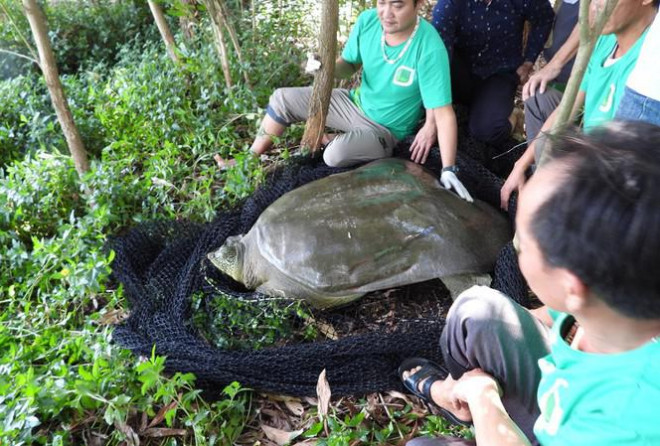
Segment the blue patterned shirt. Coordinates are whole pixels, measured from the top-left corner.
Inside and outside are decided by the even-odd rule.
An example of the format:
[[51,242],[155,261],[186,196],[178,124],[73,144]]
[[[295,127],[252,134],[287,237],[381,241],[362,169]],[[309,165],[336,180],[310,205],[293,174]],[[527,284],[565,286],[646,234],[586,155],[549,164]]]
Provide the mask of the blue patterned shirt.
[[[433,10],[433,26],[438,30],[450,55],[458,52],[471,68],[472,73],[484,79],[496,73],[514,71],[525,61],[534,62],[544,46],[553,24],[554,12],[548,0],[492,0],[488,2],[481,0],[439,0]],[[523,30],[525,19],[531,23],[526,47],[523,54],[522,42]]]

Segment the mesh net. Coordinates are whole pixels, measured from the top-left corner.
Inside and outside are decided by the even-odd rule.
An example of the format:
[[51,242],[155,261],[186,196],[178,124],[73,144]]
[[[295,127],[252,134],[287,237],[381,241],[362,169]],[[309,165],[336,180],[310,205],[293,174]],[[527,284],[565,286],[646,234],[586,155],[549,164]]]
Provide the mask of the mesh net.
[[[144,223],[119,236],[110,238],[109,247],[116,252],[113,268],[113,278],[122,284],[131,307],[130,317],[114,330],[114,341],[140,355],[150,355],[154,345],[157,354],[166,356],[167,371],[194,372],[200,386],[209,389],[222,389],[224,385],[237,381],[249,388],[298,396],[315,395],[319,373],[324,369],[334,395],[361,394],[392,389],[402,390],[396,371],[403,359],[413,356],[422,356],[441,362],[437,344],[443,325],[442,319],[435,315],[403,321],[394,327],[379,327],[373,331],[324,342],[304,342],[255,350],[229,350],[219,348],[205,338],[194,324],[191,302],[194,296],[205,300],[222,293],[247,301],[261,301],[267,297],[245,289],[209,266],[206,254],[222,245],[228,236],[247,232],[265,208],[283,194],[306,183],[347,169],[330,168],[317,159],[299,158],[272,172],[258,190],[239,207],[220,211],[213,221],[203,224],[186,221],[171,221]],[[478,143],[463,136],[459,140],[459,176],[472,195],[498,208],[502,180],[472,158],[471,153],[482,153]],[[512,250],[505,248],[496,269],[495,285],[502,291],[526,303],[526,285],[520,279]],[[438,149],[434,147],[426,164],[439,177],[440,166]],[[395,156],[407,158],[411,140],[406,140],[397,148]]]

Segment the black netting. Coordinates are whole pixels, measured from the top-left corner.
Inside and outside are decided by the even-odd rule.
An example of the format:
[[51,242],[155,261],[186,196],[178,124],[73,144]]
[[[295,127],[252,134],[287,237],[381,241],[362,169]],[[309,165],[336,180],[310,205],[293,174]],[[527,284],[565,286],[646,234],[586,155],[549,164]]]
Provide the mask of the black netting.
[[[220,247],[228,236],[247,232],[265,208],[283,194],[304,184],[343,170],[327,167],[319,160],[300,158],[272,172],[262,186],[238,208],[223,211],[210,223],[200,224],[183,221],[152,222],[140,225],[123,235],[111,239],[109,246],[117,252],[113,265],[113,277],[123,284],[131,307],[130,318],[114,330],[114,340],[138,354],[149,355],[155,344],[157,354],[167,356],[167,370],[196,373],[199,385],[209,388],[219,388],[235,380],[250,388],[293,395],[314,395],[319,374],[324,367],[334,395],[362,393],[402,388],[395,371],[404,358],[417,355],[440,361],[437,343],[442,327],[442,322],[432,318],[412,320],[399,324],[393,329],[345,337],[336,341],[300,343],[286,346],[246,351],[229,351],[216,348],[203,338],[192,323],[191,298],[196,292],[208,297],[220,291],[242,299],[259,299],[265,297],[247,290],[208,266],[207,253]],[[479,149],[478,144],[462,136],[457,164],[460,169],[459,176],[473,195],[498,208],[502,180],[465,153]],[[525,283],[495,279],[496,284],[503,292],[516,296],[526,296]],[[518,277],[515,264],[502,262],[496,274],[500,277]],[[434,148],[426,165],[439,175],[440,167],[438,150]],[[409,141],[405,141],[397,148],[395,156],[407,157]]]

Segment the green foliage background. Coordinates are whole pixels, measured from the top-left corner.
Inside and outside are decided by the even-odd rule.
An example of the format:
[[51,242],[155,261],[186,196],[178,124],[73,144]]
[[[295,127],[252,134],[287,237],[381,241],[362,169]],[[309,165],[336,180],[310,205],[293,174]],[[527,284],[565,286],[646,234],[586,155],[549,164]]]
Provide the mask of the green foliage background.
[[[252,191],[264,175],[261,167],[245,154],[273,87],[307,84],[300,71],[306,49],[313,40],[314,24],[307,20],[315,2],[284,0],[254,2],[258,9],[253,16],[248,2],[228,1],[243,46],[245,65],[231,59],[232,77],[240,81],[242,69],[249,73],[253,89],[240,84],[226,89],[203,9],[199,11],[195,40],[175,34],[183,62],[178,68],[167,57],[145,1],[70,1],[42,2],[70,107],[91,158],[91,170],[80,179],[75,171],[40,72],[27,61],[0,52],[0,136],[0,444],[82,444],[91,442],[90,433],[94,431],[105,444],[137,444],[133,429],[143,413],[151,419],[161,410],[165,427],[186,429],[189,435],[147,444],[233,444],[251,415],[250,394],[237,384],[225,388],[220,398],[209,403],[194,386],[195,377],[188,374],[163,375],[165,357],[138,358],[111,343],[111,322],[124,314],[124,292],[108,279],[114,253],[103,250],[107,236],[143,221],[178,218],[211,220],[219,207],[235,204]],[[401,434],[394,428],[369,428],[361,419],[332,418],[327,444],[382,443]],[[0,48],[26,54],[30,33],[18,1],[0,0]],[[217,171],[212,155],[236,156],[240,165],[226,173]],[[233,318],[231,328],[240,329],[242,309],[219,303],[220,314]],[[273,325],[258,337],[260,343],[273,342],[273,329],[280,329],[280,312],[269,312]],[[178,2],[163,3],[170,11],[170,27],[177,31]],[[307,434],[318,435],[317,422]],[[283,146],[295,145],[293,139],[281,141]]]

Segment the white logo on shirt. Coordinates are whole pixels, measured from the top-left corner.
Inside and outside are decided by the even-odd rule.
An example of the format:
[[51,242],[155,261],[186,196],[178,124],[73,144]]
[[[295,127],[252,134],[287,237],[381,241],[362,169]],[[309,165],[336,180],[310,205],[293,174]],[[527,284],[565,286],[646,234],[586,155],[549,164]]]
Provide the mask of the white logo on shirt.
[[614,100],[614,96],[616,87],[614,83],[613,82],[610,86],[608,95],[601,105],[600,104],[599,110],[604,113],[608,113],[612,108]]
[[545,431],[552,436],[556,434],[564,414],[564,410],[561,406],[560,389],[569,387],[568,382],[563,379],[557,379],[553,384],[548,391],[543,394],[539,399],[539,407],[541,410],[541,415],[537,420],[535,427],[541,431]]
[[393,78],[393,83],[400,86],[405,87],[409,86],[413,83],[415,70],[411,68],[404,66],[399,66],[395,72]]

